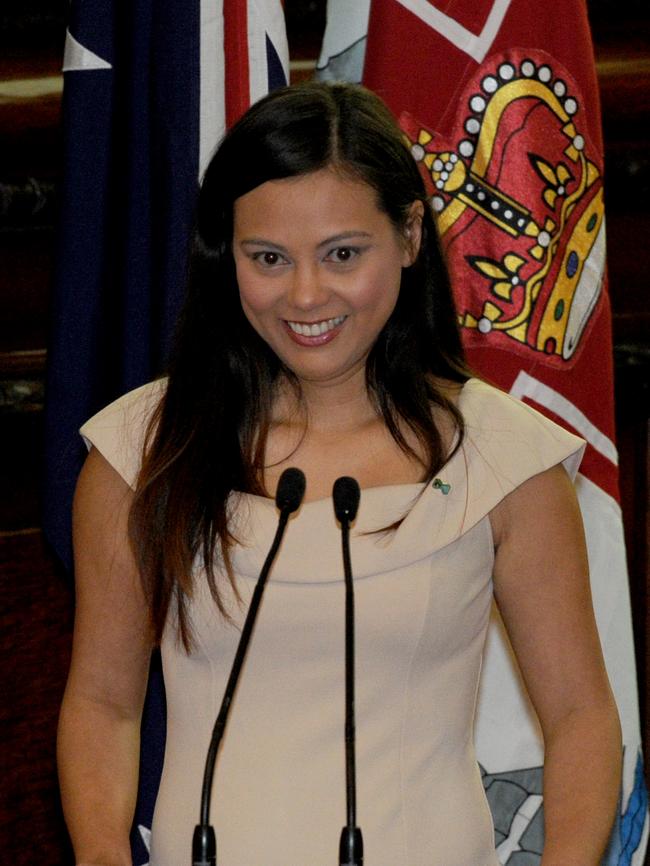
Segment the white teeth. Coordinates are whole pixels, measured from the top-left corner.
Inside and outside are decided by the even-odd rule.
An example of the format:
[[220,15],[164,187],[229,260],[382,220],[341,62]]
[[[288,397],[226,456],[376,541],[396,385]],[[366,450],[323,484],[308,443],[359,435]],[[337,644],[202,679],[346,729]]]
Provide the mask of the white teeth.
[[346,316],[339,316],[317,323],[311,324],[297,322],[287,321],[287,323],[293,332],[302,336],[311,337],[319,336],[331,330],[339,325],[345,320]]

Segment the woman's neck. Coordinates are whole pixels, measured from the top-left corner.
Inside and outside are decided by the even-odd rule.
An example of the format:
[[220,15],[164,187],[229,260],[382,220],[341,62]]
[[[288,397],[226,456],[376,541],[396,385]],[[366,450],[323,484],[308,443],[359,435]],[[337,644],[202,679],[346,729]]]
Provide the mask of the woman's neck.
[[308,426],[313,431],[318,431],[324,434],[342,432],[361,427],[378,418],[378,412],[367,390],[364,370],[343,381],[333,382],[299,382],[299,390],[287,383],[281,385],[273,409],[272,426],[290,425]]

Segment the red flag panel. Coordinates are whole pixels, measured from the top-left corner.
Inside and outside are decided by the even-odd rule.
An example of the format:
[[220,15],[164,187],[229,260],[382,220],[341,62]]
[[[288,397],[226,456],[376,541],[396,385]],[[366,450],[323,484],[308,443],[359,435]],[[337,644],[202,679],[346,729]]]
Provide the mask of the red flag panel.
[[[509,391],[522,370],[556,394],[539,407],[588,439],[590,450],[581,471],[611,495],[618,495],[614,434],[610,311],[606,289],[602,146],[597,89],[592,54],[574,49],[591,44],[583,4],[516,2],[505,0],[480,4],[467,0],[444,4],[415,0],[378,0],[372,6],[364,83],[381,93],[398,116],[426,181],[452,275],[462,332],[470,363],[484,376]],[[528,392],[519,396],[535,402]]]

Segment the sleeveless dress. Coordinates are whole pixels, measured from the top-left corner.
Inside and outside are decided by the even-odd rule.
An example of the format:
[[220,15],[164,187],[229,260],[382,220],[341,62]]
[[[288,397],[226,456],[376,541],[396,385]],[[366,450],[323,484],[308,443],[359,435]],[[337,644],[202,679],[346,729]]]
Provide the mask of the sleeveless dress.
[[[459,405],[467,426],[463,446],[439,473],[438,482],[363,489],[351,540],[356,612],[357,809],[368,866],[497,866],[493,827],[473,746],[473,723],[482,654],[492,599],[493,542],[488,512],[523,481],[562,461],[573,477],[585,444],[528,406],[474,378],[462,388]],[[292,517],[266,589],[217,762],[210,819],[217,832],[219,866],[331,866],[338,862],[338,839],[345,820],[344,682],[344,589],[340,534],[329,499],[305,503]],[[191,838],[198,816],[205,755],[251,593],[278,524],[274,501],[247,494],[233,494],[234,531],[239,541],[232,558],[243,605],[226,591],[232,624],[222,619],[201,579],[189,609],[197,645],[190,656],[177,644],[171,622],[161,644],[167,696],[168,726],[163,774],[152,827],[151,866],[180,866],[191,861]],[[165,387],[160,381],[131,392],[95,416],[81,429],[86,441],[100,451],[131,486],[137,477],[144,424]],[[376,532],[406,514],[396,532]]]

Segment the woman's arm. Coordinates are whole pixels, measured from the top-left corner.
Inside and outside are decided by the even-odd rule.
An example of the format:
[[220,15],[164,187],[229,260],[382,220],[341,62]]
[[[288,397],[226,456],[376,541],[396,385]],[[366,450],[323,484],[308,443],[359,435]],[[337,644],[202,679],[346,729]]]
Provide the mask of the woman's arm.
[[505,498],[491,515],[496,547],[494,581],[496,598],[526,684],[541,723],[545,745],[544,786],[545,844],[541,866],[597,866],[608,840],[620,790],[622,746],[618,716],[605,669],[592,608],[586,548],[578,503],[571,482],[561,465],[533,477]]
[[58,765],[64,812],[78,863],[106,866],[131,866],[129,836],[137,792],[140,722],[146,686],[151,647],[147,613],[127,535],[127,520],[133,492],[96,449],[92,449],[81,472],[75,496],[73,523],[75,554],[76,606],[72,661],[60,715],[58,738]]

